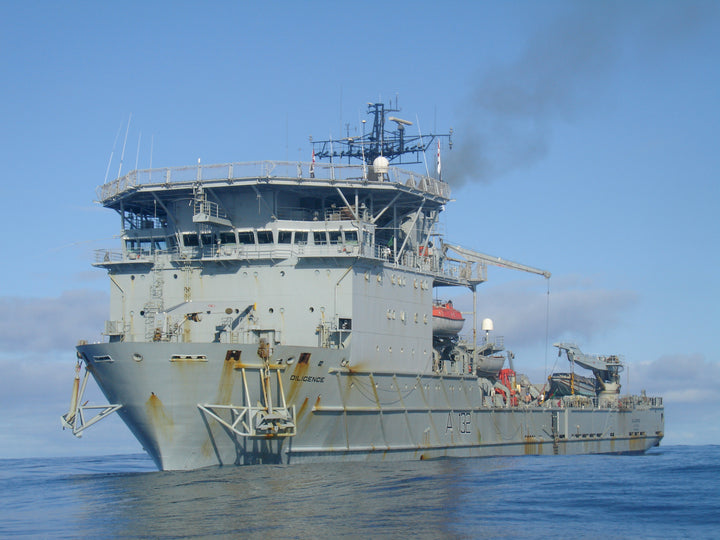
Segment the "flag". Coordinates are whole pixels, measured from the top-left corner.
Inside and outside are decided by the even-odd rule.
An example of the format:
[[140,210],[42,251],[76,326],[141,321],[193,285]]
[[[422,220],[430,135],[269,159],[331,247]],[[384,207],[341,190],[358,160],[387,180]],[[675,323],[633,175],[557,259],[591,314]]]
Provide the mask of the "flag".
[[309,170],[311,178],[314,178],[315,162],[315,154],[314,149],[313,147],[312,154],[312,161],[310,166],[310,170]]
[[437,144],[437,175],[438,179],[441,179],[441,162],[440,147],[440,143],[438,139]]

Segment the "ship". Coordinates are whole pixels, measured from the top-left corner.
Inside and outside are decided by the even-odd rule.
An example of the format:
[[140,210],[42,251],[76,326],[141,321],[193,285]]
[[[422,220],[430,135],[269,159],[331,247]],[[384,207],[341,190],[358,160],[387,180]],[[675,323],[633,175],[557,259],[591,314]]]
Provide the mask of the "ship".
[[[400,118],[397,104],[369,103],[372,128],[338,140],[312,140],[312,159],[306,162],[266,161],[135,170],[102,184],[96,193],[100,204],[120,216],[120,247],[96,250],[93,265],[108,272],[110,307],[101,342],[79,341],[69,409],[60,420],[76,436],[110,415],[118,414],[160,470],[186,470],[225,465],[284,464],[341,461],[417,460],[457,457],[639,453],[659,444],[665,431],[662,397],[620,395],[619,364],[583,354],[575,344],[557,344],[577,366],[589,366],[598,381],[591,395],[556,395],[514,370],[513,356],[486,317],[478,330],[478,287],[486,281],[488,265],[550,278],[549,272],[448,242],[438,221],[451,199],[449,183],[442,179],[440,148],[452,148],[452,134],[411,134],[413,122]],[[472,295],[472,313],[460,313],[450,302],[451,291]],[[84,393],[92,376],[108,403],[88,403]],[[435,165],[428,167],[426,155],[437,152]]]

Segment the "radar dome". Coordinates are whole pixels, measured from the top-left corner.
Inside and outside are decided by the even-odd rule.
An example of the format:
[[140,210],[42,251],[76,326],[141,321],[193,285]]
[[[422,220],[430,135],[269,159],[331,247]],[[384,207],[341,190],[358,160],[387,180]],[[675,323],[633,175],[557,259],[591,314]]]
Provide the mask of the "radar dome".
[[383,156],[378,156],[373,162],[374,171],[378,174],[387,174],[389,167],[389,163],[388,159]]
[[482,325],[481,327],[483,331],[493,331],[494,329],[493,323],[492,319],[488,318],[486,318],[482,320]]

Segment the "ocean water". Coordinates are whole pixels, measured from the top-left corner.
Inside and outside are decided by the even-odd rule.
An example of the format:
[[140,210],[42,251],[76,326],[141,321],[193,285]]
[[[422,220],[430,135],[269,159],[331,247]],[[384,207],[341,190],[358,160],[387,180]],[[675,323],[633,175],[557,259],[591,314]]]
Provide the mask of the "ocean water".
[[640,456],[540,456],[441,460],[394,463],[348,463],[289,466],[222,467],[186,472],[158,472],[145,455],[107,456],[92,458],[0,459],[0,537],[61,538],[386,538],[720,538],[720,446],[674,446],[657,448]]

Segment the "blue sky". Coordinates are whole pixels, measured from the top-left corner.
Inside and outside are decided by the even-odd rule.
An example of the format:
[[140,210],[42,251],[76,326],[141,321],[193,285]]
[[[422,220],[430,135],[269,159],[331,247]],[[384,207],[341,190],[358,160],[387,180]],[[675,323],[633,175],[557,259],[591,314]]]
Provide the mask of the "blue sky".
[[[118,247],[119,217],[93,203],[97,186],[103,183],[111,154],[110,178],[117,175],[125,128],[132,114],[122,170],[160,166],[270,159],[310,159],[309,137],[340,136],[363,120],[367,101],[398,99],[404,117],[419,122],[423,131],[455,129],[453,150],[443,149],[444,178],[452,183],[454,199],[442,221],[448,238],[474,249],[552,271],[548,309],[547,283],[540,277],[493,268],[480,296],[480,315],[491,317],[516,357],[516,367],[538,380],[557,362],[546,342],[574,338],[587,352],[624,354],[630,367],[624,390],[666,397],[666,444],[720,444],[720,355],[714,330],[720,322],[720,290],[714,275],[720,264],[720,151],[720,10],[716,2],[281,2],[245,4],[238,2],[29,2],[0,6],[0,43],[3,192],[0,354],[0,400],[7,415],[0,439],[0,457],[138,452],[139,446],[118,419],[106,419],[79,441],[60,431],[58,418],[68,404],[77,339],[98,339],[109,306],[106,273],[90,266],[93,248]],[[458,290],[455,301],[469,307],[469,296]]]

